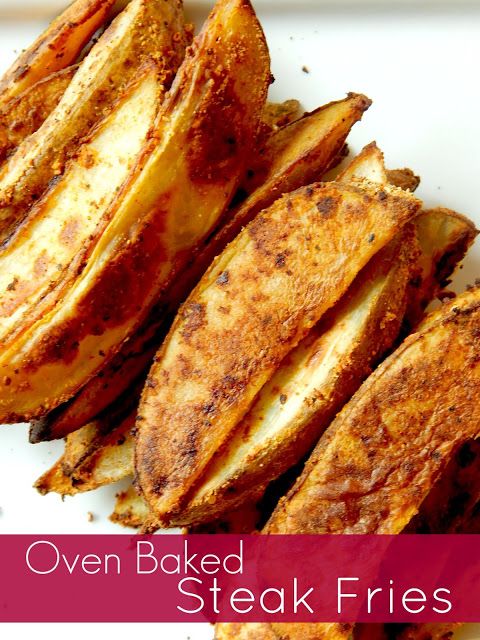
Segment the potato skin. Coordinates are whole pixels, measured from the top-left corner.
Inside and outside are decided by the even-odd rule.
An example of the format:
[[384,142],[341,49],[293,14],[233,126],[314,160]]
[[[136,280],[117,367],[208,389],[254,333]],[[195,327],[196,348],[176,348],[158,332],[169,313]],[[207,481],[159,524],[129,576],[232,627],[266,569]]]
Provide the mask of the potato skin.
[[78,66],[74,65],[50,75],[46,78],[39,81],[27,89],[17,97],[9,101],[0,111],[0,164],[4,161],[20,143],[39,128],[57,105],[77,70]]
[[0,107],[23,92],[30,87],[49,75],[66,67],[74,62],[89,39],[103,23],[116,0],[76,0],[59,16],[52,22],[43,34],[25,51],[21,54],[0,80]]
[[155,127],[142,155],[112,204],[108,216],[111,221],[91,252],[83,269],[52,311],[39,320],[0,356],[0,416],[6,422],[28,420],[43,415],[71,397],[108,361],[117,353],[121,345],[145,320],[187,260],[192,248],[206,237],[226,208],[243,174],[248,154],[255,141],[270,79],[268,51],[263,33],[251,6],[246,0],[224,0],[218,3],[205,29],[192,47],[158,116]]
[[436,314],[434,319],[413,335],[373,373],[335,420],[320,441],[293,489],[279,504],[266,528],[266,533],[400,533],[415,514],[456,447],[464,441],[478,436],[480,420],[480,362],[478,356],[480,312],[480,288],[463,295]]
[[360,269],[419,210],[419,200],[399,190],[360,182],[354,186],[317,183],[282,198],[255,219],[237,238],[211,267],[180,311],[151,371],[142,399],[136,453],[137,472],[140,485],[155,514],[168,522],[169,514],[178,509],[214,454],[249,408],[254,397],[286,355],[346,290]]

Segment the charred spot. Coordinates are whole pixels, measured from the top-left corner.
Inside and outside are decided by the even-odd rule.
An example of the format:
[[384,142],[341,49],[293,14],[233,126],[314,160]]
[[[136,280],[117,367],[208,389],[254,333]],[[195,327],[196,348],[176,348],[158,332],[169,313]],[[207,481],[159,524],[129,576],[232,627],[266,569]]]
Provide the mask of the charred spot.
[[[62,173],[59,169],[59,172],[54,175],[49,181],[47,187],[48,191],[54,188],[60,181],[62,177]],[[38,196],[35,196],[36,199],[38,199]]]
[[223,271],[217,279],[216,281],[218,285],[225,285],[229,283],[229,272],[227,271]]
[[7,286],[7,291],[15,291],[16,287],[18,283],[19,282],[18,277],[14,277],[14,278],[11,283],[10,282]]
[[199,329],[204,325],[206,316],[205,305],[191,301],[184,306],[182,314],[185,322],[181,335],[187,339],[191,337],[193,333]]
[[216,413],[216,408],[214,403],[207,403],[202,406],[202,413],[206,415],[211,415],[215,413]]
[[157,495],[162,494],[162,493],[169,484],[169,480],[167,476],[161,475],[154,478],[152,484],[152,491]]
[[275,263],[276,267],[281,268],[285,267],[286,262],[286,258],[284,254],[280,253],[281,254],[277,254],[275,258]]
[[370,233],[372,234],[369,234],[368,238],[368,242],[371,243],[375,240],[375,236],[376,237],[374,233]]
[[305,189],[305,192],[308,197],[310,197],[314,194],[314,190],[311,186],[307,186]]
[[416,288],[420,288],[420,287],[422,283],[422,278],[420,274],[419,274],[414,277],[410,279],[409,283],[411,287]]
[[148,376],[146,380],[145,386],[148,388],[155,389],[157,385],[157,384],[153,377],[152,376]]
[[335,206],[335,199],[329,196],[326,196],[317,202],[316,206],[318,210],[321,214],[327,218],[331,216],[334,210]]
[[124,444],[126,440],[126,438],[125,436],[121,436],[117,441],[117,445],[120,446]]
[[198,450],[197,445],[197,433],[195,430],[191,430],[187,436],[187,446],[183,449],[181,453],[184,458],[192,458],[196,456]]
[[288,399],[286,394],[281,394],[279,399],[280,403],[280,404],[284,405],[287,401],[287,399]]
[[380,201],[383,201],[387,199],[387,194],[383,191],[379,191],[379,194],[378,192],[377,196]]

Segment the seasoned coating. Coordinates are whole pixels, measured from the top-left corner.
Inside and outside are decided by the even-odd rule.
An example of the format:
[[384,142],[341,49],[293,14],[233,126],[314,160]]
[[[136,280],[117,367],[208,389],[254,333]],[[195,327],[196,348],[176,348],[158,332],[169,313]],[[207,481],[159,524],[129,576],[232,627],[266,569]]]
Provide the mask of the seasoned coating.
[[78,66],[74,65],[52,74],[46,78],[39,81],[27,89],[17,97],[10,100],[0,111],[0,164],[4,161],[20,143],[39,128],[58,104],[77,70]]
[[27,49],[21,54],[0,80],[0,109],[10,100],[18,96],[41,80],[73,63],[90,38],[103,23],[116,0],[75,0],[68,8],[53,21],[42,35]]
[[[221,451],[216,455],[195,487],[188,501],[172,519],[170,524],[183,524],[205,522],[259,498],[269,482],[278,477],[302,458],[316,442],[323,431],[341,407],[353,394],[381,355],[391,347],[398,336],[407,302],[408,283],[413,276],[419,256],[414,226],[408,224],[359,274],[346,294],[287,356],[272,377],[260,391],[249,411],[236,427],[232,436]],[[338,179],[344,182],[360,177],[381,184],[386,184],[383,155],[373,142],[363,149]]]
[[137,78],[139,70],[147,60],[153,59],[158,65],[159,81],[168,88],[184,55],[187,37],[184,31],[183,11],[180,0],[132,0],[125,10],[119,14],[85,58],[57,106],[39,129],[22,143],[0,171],[0,241],[6,241],[28,213],[29,208],[63,172],[66,161],[77,153],[79,142],[87,136],[94,125],[107,114],[123,89],[133,80]]
[[307,454],[336,414],[369,374],[373,365],[394,343],[399,333],[406,306],[407,289],[419,255],[414,227],[409,225],[373,258],[357,277],[347,293],[294,350],[288,354],[275,373],[258,394],[252,407],[240,422],[223,450],[216,455],[180,512],[172,517],[171,524],[178,525],[208,521],[259,497],[269,482],[278,477]]
[[93,490],[105,485],[116,482],[131,475],[133,467],[133,461],[134,441],[132,431],[135,421],[135,413],[131,413],[121,420],[116,428],[105,434],[101,433],[102,424],[98,421],[85,426],[80,430],[68,436],[64,455],[44,474],[35,483],[35,488],[42,494],[53,492],[63,495],[72,495]]
[[243,174],[248,153],[255,140],[270,78],[268,53],[263,33],[250,4],[244,0],[220,0],[182,67],[168,96],[157,117],[157,123],[142,154],[123,186],[116,194],[107,216],[110,222],[89,255],[81,272],[62,294],[61,301],[0,353],[0,421],[28,420],[42,415],[70,398],[107,361],[115,355],[124,340],[136,330],[187,260],[191,249],[211,231],[228,204]]
[[0,344],[3,352],[16,343],[16,338],[30,328],[59,302],[63,293],[83,269],[86,260],[110,221],[109,210],[116,193],[125,183],[146,147],[164,96],[156,65],[151,62],[139,74],[139,80],[132,85],[80,149],[77,157],[71,161],[62,177],[33,208],[31,215],[18,229],[0,255]]
[[138,494],[132,484],[127,490],[117,494],[114,510],[109,518],[113,522],[122,526],[138,529],[142,527],[149,514],[149,509],[146,503]]
[[414,197],[399,190],[360,182],[354,186],[317,183],[282,198],[255,219],[229,246],[206,274],[180,311],[150,373],[139,410],[140,417],[136,453],[137,474],[143,493],[157,516],[168,522],[170,514],[181,507],[193,485],[251,405],[256,394],[286,356],[341,296],[370,258],[392,238],[398,230],[417,213],[420,203]]
[[[423,500],[445,468],[454,450],[464,442],[479,435],[479,421],[480,363],[478,355],[478,338],[480,323],[480,288],[466,293],[434,315],[420,332],[409,337],[397,351],[378,367],[337,417],[321,439],[292,490],[282,499],[264,530],[268,534],[372,533],[396,534],[401,532],[420,508]],[[331,638],[342,632],[337,624],[332,632],[331,625],[311,624],[309,629],[314,638]],[[238,637],[257,639],[252,625],[244,624],[237,628]],[[300,625],[295,625],[294,637],[301,637]]]
[[[93,419],[99,412],[104,410],[140,376],[145,378],[154,356],[171,323],[171,319],[213,260],[256,214],[262,208],[272,205],[280,189],[295,189],[305,185],[315,177],[321,177],[333,162],[351,127],[360,118],[369,102],[364,96],[352,95],[342,101],[332,103],[307,115],[293,127],[288,126],[271,135],[271,139],[264,148],[272,151],[261,154],[255,164],[259,176],[263,176],[264,182],[260,183],[247,200],[226,214],[230,220],[192,254],[185,272],[176,280],[164,299],[168,302],[168,310],[154,309],[144,326],[98,374],[88,382],[75,398],[35,423],[31,431],[31,441],[36,442],[63,437]],[[272,162],[273,149],[276,157],[274,166]]]
[[413,335],[373,373],[339,415],[321,440],[306,466],[303,474],[287,497],[281,501],[266,528],[267,533],[399,533],[414,516],[455,449],[465,441],[478,436],[480,411],[478,396],[480,389],[480,368],[478,356],[478,335],[480,323],[480,288],[462,295],[435,315],[435,320]]

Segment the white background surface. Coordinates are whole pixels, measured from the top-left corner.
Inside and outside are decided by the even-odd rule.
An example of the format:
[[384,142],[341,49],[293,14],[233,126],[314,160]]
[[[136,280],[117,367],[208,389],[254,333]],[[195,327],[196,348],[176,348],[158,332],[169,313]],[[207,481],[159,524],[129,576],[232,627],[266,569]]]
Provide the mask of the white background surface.
[[[410,166],[423,177],[418,194],[428,206],[445,205],[468,215],[480,225],[480,127],[479,123],[480,85],[477,66],[480,59],[480,6],[478,2],[431,2],[414,4],[410,2],[341,2],[282,0],[259,0],[256,4],[270,44],[274,74],[277,80],[272,88],[271,99],[299,98],[307,110],[329,101],[341,98],[349,91],[364,92],[375,102],[350,136],[350,145],[355,151],[375,138],[384,152],[389,167]],[[122,531],[107,520],[118,486],[62,501],[56,496],[39,497],[31,487],[32,483],[61,453],[61,444],[28,446],[26,427],[5,427],[0,432],[0,533],[110,533]],[[212,630],[208,626],[132,625],[91,625],[87,628],[61,625],[35,627],[35,638],[83,638],[89,633],[95,638],[112,633],[119,639],[139,632],[153,638],[179,640],[212,638]],[[43,22],[35,20],[19,22],[5,17],[5,7],[17,10],[22,3],[17,0],[0,0],[0,66],[2,71],[42,28]],[[478,242],[455,281],[458,291],[480,275],[480,247]],[[0,626],[0,637],[22,638],[34,630],[30,625]],[[192,15],[198,22],[208,2],[187,3]],[[480,632],[469,626],[461,637],[470,640],[480,640]],[[26,2],[29,7],[44,5],[38,0]],[[89,510],[96,516],[93,523],[86,521]],[[302,71],[302,65],[309,67],[309,75]]]

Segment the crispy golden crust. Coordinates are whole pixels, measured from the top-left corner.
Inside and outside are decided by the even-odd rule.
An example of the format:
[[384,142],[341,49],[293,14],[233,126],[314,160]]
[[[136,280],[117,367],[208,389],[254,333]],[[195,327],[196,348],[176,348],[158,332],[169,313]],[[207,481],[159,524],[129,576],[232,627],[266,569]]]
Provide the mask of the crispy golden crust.
[[131,413],[117,422],[117,426],[107,433],[101,432],[107,424],[100,420],[86,425],[80,430],[68,436],[64,454],[52,467],[36,481],[35,486],[40,493],[44,494],[54,492],[63,495],[73,495],[93,490],[105,485],[118,481],[131,475],[133,470],[133,455],[134,441],[132,432],[135,422],[135,413]]
[[10,100],[0,111],[0,163],[4,161],[11,152],[25,139],[39,128],[58,104],[75,73],[78,67],[74,65],[52,74],[46,78],[39,81],[27,89],[17,97]]
[[149,509],[146,503],[138,494],[133,485],[126,490],[117,494],[114,510],[109,519],[113,522],[122,526],[137,529],[143,527],[145,522],[149,516]]
[[152,323],[147,326],[144,331],[138,332],[132,340],[123,345],[121,351],[100,371],[70,400],[50,412],[45,416],[31,421],[29,439],[33,444],[62,438],[75,431],[95,418],[100,414],[110,412],[114,404],[123,393],[131,394],[133,402],[139,403],[142,385],[136,387],[136,380],[144,382],[158,347],[159,339],[154,337],[157,326]]
[[84,139],[95,124],[107,114],[125,86],[138,77],[139,68],[148,60],[153,59],[158,66],[159,80],[167,89],[184,55],[188,38],[184,31],[183,13],[180,0],[132,0],[125,10],[114,20],[84,60],[58,105],[38,130],[24,141],[0,171],[0,240],[7,240],[27,214],[29,206],[41,196],[54,178],[62,174],[67,160],[77,153],[79,142]]
[[113,109],[97,127],[85,144],[80,147],[77,157],[70,162],[61,178],[32,209],[30,217],[20,226],[0,255],[0,344],[3,351],[16,342],[16,338],[31,327],[60,301],[63,293],[74,282],[83,268],[89,254],[110,222],[109,207],[117,192],[128,179],[131,167],[137,163],[147,145],[164,95],[155,63],[150,62],[139,73],[139,77],[122,96]]
[[242,0],[223,0],[215,10],[180,71],[168,99],[158,115],[157,126],[139,160],[113,202],[107,216],[111,221],[88,257],[83,270],[62,294],[62,300],[0,354],[0,376],[8,382],[0,388],[0,414],[5,421],[16,421],[20,415],[28,419],[42,415],[68,399],[109,359],[115,355],[123,341],[144,321],[149,310],[185,263],[190,250],[207,235],[225,209],[243,173],[247,156],[257,133],[270,76],[268,53],[263,33],[250,4]]
[[399,533],[415,514],[456,447],[463,442],[478,435],[480,410],[477,400],[480,389],[480,366],[478,356],[478,337],[480,318],[480,289],[462,295],[458,301],[446,306],[426,328],[408,338],[400,348],[375,371],[339,415],[321,440],[298,482],[286,498],[279,504],[266,529],[270,533]]
[[257,396],[251,409],[239,424],[223,450],[216,455],[185,505],[172,519],[172,524],[185,524],[206,521],[258,498],[263,492],[267,484],[295,464],[308,452],[337,413],[371,371],[371,367],[394,343],[400,330],[406,306],[407,290],[419,254],[413,225],[407,225],[398,236],[373,258],[357,277],[345,296],[309,333],[307,337],[292,351]]
[[115,4],[115,0],[76,0],[66,9],[28,49],[24,51],[0,80],[0,105],[4,104],[47,76],[66,67],[75,61],[85,44],[106,19],[109,11]]
[[283,198],[257,217],[234,241],[210,269],[182,308],[150,374],[139,411],[141,418],[137,449],[137,472],[142,490],[155,513],[168,521],[169,514],[178,509],[214,454],[249,408],[254,397],[284,357],[346,290],[360,269],[418,211],[419,201],[406,193],[363,183],[353,186],[318,183]]

